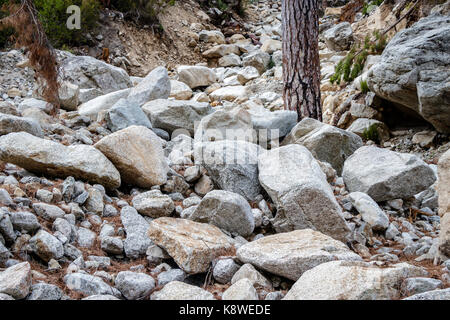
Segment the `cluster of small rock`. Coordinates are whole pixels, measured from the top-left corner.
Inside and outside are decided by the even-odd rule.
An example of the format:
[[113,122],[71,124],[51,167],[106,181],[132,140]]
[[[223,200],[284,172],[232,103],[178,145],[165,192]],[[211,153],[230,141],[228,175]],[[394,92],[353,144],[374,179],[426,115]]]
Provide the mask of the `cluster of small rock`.
[[[156,68],[143,78],[131,77],[123,70],[92,58],[59,52],[64,79],[60,94],[63,109],[54,117],[47,102],[31,97],[0,102],[0,159],[2,163],[0,181],[0,299],[58,300],[83,298],[88,300],[193,299],[205,300],[356,299],[449,299],[450,295],[450,212],[450,150],[441,156],[439,165],[427,164],[418,155],[398,152],[363,141],[360,132],[306,118],[297,124],[296,112],[281,110],[281,22],[279,1],[258,1],[249,7],[261,13],[261,24],[248,27],[260,38],[258,43],[239,34],[226,38],[220,31],[202,30],[197,37],[206,44],[203,54],[209,63],[179,67],[170,73],[163,67]],[[350,99],[350,114],[366,113],[368,106],[358,106]],[[438,276],[425,268],[431,261],[439,270]],[[251,134],[228,137],[229,129]],[[219,161],[231,154],[236,162]],[[365,100],[375,101],[377,96],[368,94]],[[252,135],[264,129],[267,135]],[[8,55],[21,56],[17,50]]]

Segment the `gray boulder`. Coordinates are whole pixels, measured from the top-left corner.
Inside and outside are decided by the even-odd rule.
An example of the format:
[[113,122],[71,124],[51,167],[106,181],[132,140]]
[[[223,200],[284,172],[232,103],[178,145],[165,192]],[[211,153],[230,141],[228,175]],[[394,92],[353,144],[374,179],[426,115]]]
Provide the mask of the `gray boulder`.
[[140,273],[128,271],[123,271],[118,273],[115,279],[115,288],[119,290],[127,300],[139,300],[144,298],[154,289],[155,285],[155,280],[150,276],[144,273]]
[[14,229],[21,231],[30,232],[32,232],[40,228],[41,226],[37,218],[33,213],[25,211],[20,211],[16,212],[13,212],[10,214],[11,222],[14,227]]
[[160,138],[151,130],[143,126],[132,126],[118,131],[103,138],[93,146],[101,151],[116,167],[120,173],[123,182],[145,188],[149,188],[155,185],[161,185],[167,182],[167,173],[169,169],[164,155]]
[[165,216],[170,216],[174,210],[175,206],[173,200],[168,196],[163,194],[158,190],[152,190],[140,194],[134,197],[132,201],[133,206],[140,214],[152,217],[153,218],[157,218]]
[[421,19],[411,27],[397,33],[384,50],[380,61],[369,70],[367,80],[370,90],[383,98],[413,110],[419,114],[439,131],[445,133],[450,133],[450,44],[450,16],[435,14]]
[[29,296],[28,295],[27,300],[61,300],[63,294],[62,290],[58,287],[54,285],[45,283],[37,283],[31,286],[31,292]]
[[133,207],[127,206],[122,208],[120,216],[121,216],[121,220],[126,232],[126,238],[124,242],[124,250],[127,257],[136,259],[140,256],[145,254],[149,246],[153,244],[149,238],[147,234],[149,228],[149,224]]
[[263,270],[295,281],[306,271],[322,263],[335,260],[362,260],[359,256],[351,251],[345,244],[321,233],[310,229],[304,229],[267,236],[255,241],[250,242],[240,247],[237,252],[237,256],[242,262],[251,264]]
[[120,99],[112,108],[108,110],[105,116],[106,123],[108,128],[113,132],[115,132],[133,125],[143,126],[151,129],[152,125],[150,121],[140,107],[136,104],[131,103],[129,100],[124,99]]
[[354,38],[353,37],[353,33],[352,28],[349,22],[342,22],[330,28],[323,33],[323,35],[326,44],[329,49],[335,51],[339,51],[348,50],[353,42]]
[[68,176],[87,180],[94,183],[98,183],[108,188],[114,189],[120,186],[121,182],[119,173],[110,161],[99,151],[92,146],[84,145],[79,145],[65,146],[54,141],[39,138],[24,132],[12,133],[0,137],[0,160],[15,164],[30,171],[44,174],[46,176],[55,176],[64,178]]
[[194,149],[195,157],[195,163],[204,167],[213,181],[220,189],[233,192],[242,195],[248,200],[254,200],[260,192],[260,185],[258,181],[258,154],[263,151],[258,145],[243,141],[222,140],[222,141],[202,143],[195,143]]
[[239,265],[235,262],[233,258],[220,258],[212,265],[214,265],[213,270],[213,276],[216,281],[220,283],[225,284],[229,283],[232,279],[234,275],[239,269]]
[[40,230],[38,233],[29,240],[29,244],[31,251],[42,259],[46,262],[48,262],[52,259],[59,259],[63,257],[64,253],[64,249],[62,243],[55,237],[49,233],[44,230]]
[[132,88],[127,99],[130,104],[136,105],[140,107],[149,101],[159,99],[166,99],[169,97],[171,89],[170,81],[168,75],[167,69],[163,67],[157,67],[150,72],[137,86]]
[[151,295],[151,300],[214,300],[214,296],[209,292],[199,287],[191,285],[178,281],[173,281],[165,285],[163,289],[159,291],[157,291]]
[[0,294],[5,294],[10,296],[16,299],[23,299],[29,294],[32,281],[30,264],[27,262],[23,262],[14,265],[1,272],[0,273]]
[[260,300],[251,280],[244,278],[231,285],[227,290],[225,290],[222,296],[222,300],[241,300],[239,301],[246,300],[244,301],[251,300]]
[[243,66],[245,67],[250,66],[256,68],[259,72],[261,74],[265,72],[268,68],[270,63],[270,55],[267,53],[260,50],[256,50],[248,54],[242,58]]
[[413,295],[402,300],[450,300],[450,288],[445,288],[447,289],[434,290]]
[[205,87],[211,85],[217,81],[217,77],[213,70],[209,68],[201,66],[181,66],[177,68],[178,80],[188,85],[192,89],[200,87]]
[[120,297],[120,292],[116,289],[107,284],[99,277],[83,273],[77,272],[75,273],[67,274],[63,279],[68,289],[88,296],[95,295],[111,295],[116,297]]
[[348,195],[352,204],[361,215],[362,219],[367,222],[372,229],[378,231],[382,231],[387,229],[389,225],[389,218],[373,199],[366,194],[361,192],[353,192]]
[[159,99],[146,103],[142,108],[151,121],[153,126],[167,131],[171,134],[174,130],[181,129],[187,130],[192,136],[194,133],[194,128],[195,122],[198,122],[205,116],[212,113],[212,109],[208,103],[203,103],[191,101]]
[[386,268],[381,268],[362,261],[333,261],[321,264],[310,270],[305,272],[285,296],[284,300],[387,300],[398,299],[400,296],[400,287],[403,280],[410,277],[423,276],[427,274],[424,268],[414,266],[407,263],[401,263],[390,266]]
[[220,190],[215,190],[208,193],[201,201],[194,212],[190,217],[190,219],[195,221],[213,224],[220,228],[232,233],[236,233],[244,237],[251,235],[255,227],[254,218],[250,206],[243,196],[232,192]]
[[294,144],[270,150],[259,157],[258,165],[259,169],[259,181],[272,199],[277,208],[277,214],[272,224],[278,232],[285,232],[300,229],[310,228],[319,231],[336,239],[345,241],[350,230],[342,215],[341,209],[335,198],[332,190],[326,179],[325,175],[317,162],[307,148]]
[[426,189],[436,181],[436,176],[432,168],[413,154],[399,153],[385,149],[372,146],[364,146],[356,151],[350,158],[345,161],[342,177],[350,193],[358,191],[368,194],[371,198],[377,202],[395,199],[411,197]]
[[79,86],[80,89],[84,89],[97,88],[104,94],[131,87],[132,83],[126,71],[118,67],[106,63],[89,56],[77,56],[70,54],[66,54],[66,57],[63,57],[60,66],[62,78],[67,81]]
[[[251,120],[254,128],[257,132],[258,138],[260,144],[268,142],[272,140],[276,140],[286,136],[294,127],[297,123],[297,113],[293,111],[282,110],[278,110],[271,112],[263,107],[258,108],[252,108],[248,110],[251,116]],[[267,135],[266,133],[264,130],[267,130]]]
[[362,139],[357,135],[324,123],[311,118],[305,118],[294,127],[283,142],[283,145],[294,143],[304,145],[313,155],[318,160],[330,163],[337,172],[340,176],[345,160],[355,152],[359,148],[363,146]]
[[4,114],[0,113],[0,135],[3,135],[14,132],[26,132],[32,135],[39,137],[43,137],[42,129],[38,122],[30,118],[19,117],[14,115]]

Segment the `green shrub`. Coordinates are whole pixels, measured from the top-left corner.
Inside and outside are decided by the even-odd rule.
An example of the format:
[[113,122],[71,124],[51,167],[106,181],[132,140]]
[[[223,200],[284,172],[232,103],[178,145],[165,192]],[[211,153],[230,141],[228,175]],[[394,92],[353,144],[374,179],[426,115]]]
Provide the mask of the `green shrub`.
[[[99,11],[100,5],[98,0],[35,0],[35,6],[39,13],[39,17],[48,36],[52,44],[56,47],[61,47],[64,45],[80,45],[86,43],[86,39],[85,34],[95,30],[99,16]],[[66,23],[70,15],[65,12],[70,5],[76,5],[80,7],[81,11],[81,29],[77,29],[71,30],[67,28]]]
[[363,131],[362,136],[365,140],[371,140],[378,144],[380,141],[379,142],[378,125],[376,124],[372,124],[372,125],[368,127]]
[[369,88],[367,82],[368,81],[361,80],[360,85],[362,93],[366,93],[369,92]]
[[371,1],[365,2],[363,7],[362,14],[364,15],[366,15],[372,10],[368,10],[375,6],[380,6],[383,2],[385,0],[373,0]]
[[369,36],[366,36],[362,49],[360,50],[360,45],[358,44],[354,45],[346,56],[336,65],[335,69],[335,73],[331,76],[330,81],[332,83],[340,83],[341,81],[348,82],[352,81],[361,74],[365,63],[369,54],[381,54],[386,46],[387,42],[384,36],[378,32],[378,31],[374,32],[375,40],[371,41]]

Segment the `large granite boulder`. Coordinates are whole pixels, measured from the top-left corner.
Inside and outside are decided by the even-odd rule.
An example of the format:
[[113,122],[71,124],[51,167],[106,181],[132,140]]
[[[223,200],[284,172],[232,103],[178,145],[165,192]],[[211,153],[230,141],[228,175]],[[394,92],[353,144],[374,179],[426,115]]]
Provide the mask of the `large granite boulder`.
[[262,152],[262,148],[255,144],[243,141],[221,140],[221,141],[201,143],[196,141],[194,147],[195,163],[204,167],[213,181],[220,189],[237,193],[243,196],[248,200],[254,200],[261,190],[258,178],[258,155]]
[[84,145],[79,145],[65,146],[59,143],[44,139],[39,138],[24,132],[13,133],[0,137],[0,160],[15,164],[29,171],[43,174],[47,176],[52,176],[64,178],[70,176],[81,179],[100,184],[107,188],[113,189],[119,187],[121,183],[120,174],[111,162],[98,150],[92,146]]
[[320,265],[304,273],[287,294],[284,299],[287,300],[387,300],[398,299],[400,296],[400,288],[402,283],[406,278],[415,277],[426,276],[428,272],[423,268],[414,266],[407,263],[399,263],[386,268],[380,268],[375,265],[360,261],[331,261]]
[[181,66],[177,68],[178,80],[188,85],[192,89],[209,86],[217,81],[217,77],[215,73],[212,69],[206,67],[200,66]]
[[195,137],[196,141],[208,141],[231,140],[241,140],[256,143],[256,137],[254,136],[251,115],[245,110],[237,107],[232,109],[220,109],[204,117],[200,122],[196,130]]
[[254,219],[251,208],[245,198],[238,194],[227,191],[219,190],[215,190],[208,193],[201,201],[189,219],[200,222],[210,223],[220,228],[232,233],[236,233],[242,236],[250,236],[255,227]]
[[43,132],[40,124],[36,121],[30,118],[14,116],[15,115],[4,114],[0,113],[0,136],[3,135],[14,132],[26,132],[32,135],[39,137],[43,137]]
[[359,149],[348,159],[345,162],[342,176],[347,187],[350,192],[354,192],[358,191],[368,194],[371,198],[377,202],[401,198],[407,198],[415,195],[431,186],[436,180],[436,176],[433,170],[424,162],[416,156],[412,154],[400,153],[373,146],[364,146]]
[[306,271],[313,268],[318,265],[329,261],[338,260],[361,260],[360,256],[353,252],[343,243],[316,231],[309,229],[305,229],[285,233],[281,233],[264,237],[255,241],[250,242],[240,247],[237,252],[237,256],[239,260],[245,263],[249,263],[261,269],[279,276],[282,276],[295,281]]
[[450,16],[435,14],[422,19],[409,28],[397,33],[384,50],[380,61],[369,70],[367,80],[369,88],[379,96],[383,98],[414,110],[441,132],[450,133]]
[[131,90],[129,87],[125,89],[121,90],[102,95],[87,101],[81,104],[78,108],[78,113],[84,116],[88,116],[96,120],[99,114],[104,113],[116,104],[119,100],[127,98]]
[[136,105],[140,107],[149,101],[159,99],[168,99],[171,89],[171,85],[168,74],[167,69],[163,67],[157,67],[150,72],[138,85],[132,88],[127,99],[130,104]]
[[153,127],[162,129],[167,131],[170,133],[178,129],[183,129],[188,131],[192,136],[194,133],[194,129],[195,123],[200,121],[203,117],[209,114],[213,111],[209,104],[191,101],[160,99],[147,102],[142,108],[143,110],[151,120]]
[[145,188],[150,188],[155,185],[163,185],[167,180],[167,173],[169,169],[165,158],[160,139],[152,130],[142,126],[130,126],[107,136],[98,141],[94,146],[104,154],[116,167],[119,171],[123,182]]
[[23,299],[29,294],[31,285],[32,284],[31,267],[28,262],[24,262],[13,265],[0,273],[0,294],[6,294],[16,299]]
[[233,244],[233,240],[220,231],[220,229],[212,225],[190,221],[191,220],[163,217],[153,220],[150,224],[148,235],[153,242],[165,250],[186,273],[194,274],[206,272],[215,258],[225,255],[232,255],[236,252]]
[[330,50],[339,51],[348,50],[353,42],[354,38],[353,37],[353,33],[352,28],[349,22],[342,22],[330,28],[323,33],[324,40],[327,46]]
[[321,122],[311,118],[305,118],[296,125],[285,139],[282,144],[285,145],[293,143],[304,145],[313,155],[317,160],[330,163],[340,176],[345,160],[349,157],[359,148],[363,146],[363,141],[358,135]]
[[147,232],[149,228],[149,224],[144,217],[139,214],[136,209],[130,206],[126,206],[121,210],[120,215],[121,221],[126,233],[126,238],[124,241],[124,250],[127,257],[132,259],[136,259],[145,254],[149,246],[153,244],[149,238]]
[[67,54],[63,58],[60,65],[62,79],[77,85],[81,89],[86,89],[97,88],[104,94],[132,87],[132,83],[126,71],[120,68],[106,63],[89,56],[76,56],[71,54]]
[[105,116],[106,123],[108,128],[113,132],[121,130],[133,125],[142,126],[149,128],[152,128],[152,124],[146,115],[140,107],[136,104],[132,103],[126,99],[120,99],[112,108],[108,110]]
[[324,174],[319,165],[310,152],[305,147],[295,144],[270,150],[260,155],[258,163],[260,183],[272,199],[277,208],[277,214],[273,222],[275,229],[279,232],[285,232],[300,229],[310,228],[319,231],[336,239],[344,241],[349,233],[350,229],[342,216],[342,211]]

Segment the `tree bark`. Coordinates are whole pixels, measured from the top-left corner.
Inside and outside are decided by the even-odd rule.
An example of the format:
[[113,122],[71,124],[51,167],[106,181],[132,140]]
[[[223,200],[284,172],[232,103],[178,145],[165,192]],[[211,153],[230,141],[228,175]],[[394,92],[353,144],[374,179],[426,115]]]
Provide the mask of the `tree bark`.
[[318,44],[319,24],[319,0],[282,0],[282,7],[283,35],[283,78],[284,84],[283,97],[285,105],[285,109],[296,111],[298,115],[298,121],[306,117],[322,120],[322,116],[320,92],[320,65]]

